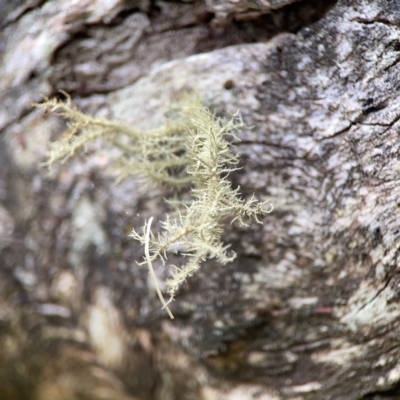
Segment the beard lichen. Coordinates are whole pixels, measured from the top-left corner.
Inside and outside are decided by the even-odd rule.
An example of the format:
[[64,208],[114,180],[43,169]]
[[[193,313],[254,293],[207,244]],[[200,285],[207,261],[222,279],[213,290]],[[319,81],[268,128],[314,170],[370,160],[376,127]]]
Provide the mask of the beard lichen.
[[[122,155],[118,161],[122,178],[131,175],[140,176],[145,182],[161,183],[173,186],[191,185],[192,202],[173,200],[177,211],[173,216],[167,215],[165,220],[161,222],[161,231],[156,235],[151,232],[152,217],[145,223],[141,230],[133,230],[129,236],[146,246],[143,264],[147,264],[163,307],[173,320],[173,316],[168,305],[174,298],[181,285],[198,270],[203,261],[213,258],[223,265],[233,260],[237,255],[222,242],[224,222],[229,218],[238,222],[240,226],[248,226],[248,219],[261,223],[259,218],[272,210],[272,206],[266,202],[259,202],[253,197],[246,201],[240,197],[240,188],[233,189],[228,179],[229,174],[238,168],[239,155],[232,152],[230,143],[226,139],[227,135],[236,138],[235,133],[244,126],[238,113],[229,120],[218,118],[202,105],[197,96],[185,95],[182,100],[174,105],[175,118],[160,128],[144,132],[127,125],[101,117],[93,117],[81,112],[72,104],[69,95],[66,102],[55,100],[47,100],[35,106],[57,114],[70,121],[68,127],[61,140],[51,144],[48,160],[45,164],[50,167],[57,160],[65,161],[99,136],[121,150]],[[151,263],[159,259],[165,264],[168,252],[178,252],[185,260],[180,266],[174,266],[170,277],[166,282],[166,291],[171,298],[166,302],[160,289]]]

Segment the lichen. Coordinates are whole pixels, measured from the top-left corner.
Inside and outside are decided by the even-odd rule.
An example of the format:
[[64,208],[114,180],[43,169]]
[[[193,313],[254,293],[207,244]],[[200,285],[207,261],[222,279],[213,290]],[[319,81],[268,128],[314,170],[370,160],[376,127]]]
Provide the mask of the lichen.
[[[249,218],[261,224],[259,217],[271,211],[273,207],[267,202],[259,202],[253,197],[246,201],[240,197],[240,188],[233,189],[228,179],[229,174],[238,168],[239,155],[231,152],[231,145],[226,139],[227,135],[236,138],[235,132],[243,127],[243,123],[237,113],[229,120],[218,118],[202,105],[197,96],[187,95],[172,107],[174,116],[166,125],[154,130],[143,132],[119,122],[112,121],[102,117],[93,117],[83,113],[73,106],[69,97],[66,103],[56,100],[48,100],[35,106],[57,113],[70,121],[68,128],[61,140],[51,144],[47,165],[51,166],[57,160],[65,161],[94,140],[100,137],[111,143],[122,151],[122,156],[118,161],[121,172],[121,179],[129,175],[139,176],[146,183],[161,183],[173,186],[191,185],[192,202],[173,200],[177,211],[174,215],[167,215],[165,220],[161,222],[162,231],[156,235],[151,232],[150,227],[153,217],[146,222],[141,231],[133,230],[130,236],[145,246],[145,256],[142,264],[147,264],[154,280],[160,300],[171,318],[174,318],[167,305],[174,299],[178,290],[188,277],[192,276],[206,259],[215,258],[220,264],[225,264],[237,257],[234,251],[228,251],[229,245],[225,245],[222,241],[224,222],[229,218],[243,226],[248,226]],[[171,278],[167,280],[166,285],[170,299],[166,303],[158,286],[151,262],[160,259],[165,264],[168,252],[179,252],[185,260],[180,266],[174,266]]]

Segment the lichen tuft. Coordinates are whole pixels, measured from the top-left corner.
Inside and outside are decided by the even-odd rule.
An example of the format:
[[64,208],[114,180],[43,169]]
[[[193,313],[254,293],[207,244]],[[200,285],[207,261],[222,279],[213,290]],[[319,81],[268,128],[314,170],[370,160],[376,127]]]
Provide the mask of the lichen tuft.
[[[122,156],[119,160],[121,179],[129,175],[139,176],[145,183],[162,183],[173,186],[190,185],[192,198],[190,203],[178,200],[173,201],[177,210],[174,216],[167,215],[165,220],[161,222],[162,231],[155,236],[151,231],[150,227],[153,217],[146,221],[141,230],[133,230],[129,236],[146,246],[143,264],[147,264],[155,282],[158,295],[169,316],[174,317],[167,306],[174,298],[181,285],[198,270],[202,262],[213,257],[221,264],[225,264],[233,260],[236,256],[222,240],[224,222],[230,218],[231,222],[236,221],[242,226],[248,226],[250,218],[260,224],[260,217],[273,210],[269,202],[259,202],[253,197],[246,201],[240,197],[240,188],[233,189],[228,179],[229,174],[238,168],[239,155],[231,152],[231,145],[226,139],[227,135],[236,138],[235,134],[244,124],[237,113],[229,120],[218,118],[202,105],[197,96],[187,95],[173,107],[177,116],[166,125],[151,131],[143,132],[121,123],[109,120],[103,117],[95,117],[82,113],[73,106],[69,97],[66,103],[56,100],[48,100],[36,106],[57,114],[71,121],[61,140],[52,144],[46,165],[50,166],[57,160],[65,161],[82,149],[90,142],[100,137],[122,150]],[[167,291],[170,297],[168,303],[164,300],[151,264],[159,258],[165,264],[168,252],[178,252],[184,257],[184,262],[178,266],[173,266],[173,271],[166,283]]]

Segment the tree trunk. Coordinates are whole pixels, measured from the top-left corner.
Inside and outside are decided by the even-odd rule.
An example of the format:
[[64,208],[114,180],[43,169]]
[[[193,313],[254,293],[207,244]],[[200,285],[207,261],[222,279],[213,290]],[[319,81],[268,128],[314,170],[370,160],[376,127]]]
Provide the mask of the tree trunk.
[[[399,339],[400,301],[400,193],[396,177],[399,173],[400,67],[400,1],[373,0],[236,2],[221,0],[174,2],[137,0],[125,1],[24,0],[1,3],[0,38],[0,163],[0,398],[8,400],[148,399],[241,400],[400,399],[400,344]],[[144,249],[126,236],[151,216],[160,222],[168,211],[163,199],[170,194],[166,187],[143,187],[133,176],[116,185],[114,169],[108,167],[117,153],[97,142],[85,157],[58,164],[49,172],[38,164],[44,161],[49,141],[56,139],[66,127],[61,119],[32,107],[32,102],[59,95],[59,89],[67,91],[80,109],[93,115],[103,115],[146,129],[162,124],[169,104],[185,91],[196,91],[211,110],[221,116],[239,111],[248,127],[240,132],[236,151],[241,153],[241,169],[231,176],[234,187],[240,185],[243,197],[271,201],[275,211],[247,229],[226,223],[224,240],[239,256],[225,267],[210,259],[181,289],[171,307],[175,317],[172,322],[161,308],[146,268],[138,266]],[[169,268],[157,263],[155,269],[162,282],[168,276]]]

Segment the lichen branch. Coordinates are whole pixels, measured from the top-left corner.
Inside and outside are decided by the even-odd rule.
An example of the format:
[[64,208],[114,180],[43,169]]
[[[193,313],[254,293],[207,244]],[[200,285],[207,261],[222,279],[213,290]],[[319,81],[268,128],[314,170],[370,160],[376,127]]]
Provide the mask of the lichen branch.
[[159,287],[157,279],[152,265],[152,261],[150,256],[149,247],[150,238],[151,226],[153,218],[152,216],[148,221],[147,226],[146,232],[145,249],[145,254],[150,273],[153,279],[155,285],[156,291],[160,300],[163,305],[163,307],[167,312],[170,318],[174,320],[174,317],[169,308],[163,296]]

